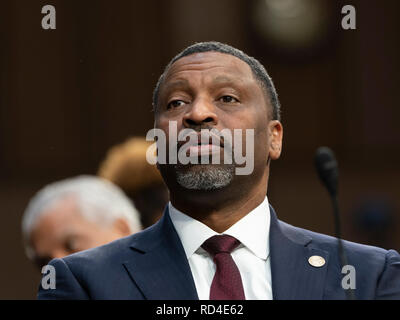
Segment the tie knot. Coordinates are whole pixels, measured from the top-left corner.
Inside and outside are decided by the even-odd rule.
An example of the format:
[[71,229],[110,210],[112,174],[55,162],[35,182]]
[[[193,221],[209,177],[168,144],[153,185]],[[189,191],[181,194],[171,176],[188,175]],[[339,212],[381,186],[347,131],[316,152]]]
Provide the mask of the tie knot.
[[202,244],[202,248],[206,250],[210,255],[214,256],[219,253],[231,253],[240,243],[240,241],[233,237],[228,235],[217,235],[212,237],[211,237]]

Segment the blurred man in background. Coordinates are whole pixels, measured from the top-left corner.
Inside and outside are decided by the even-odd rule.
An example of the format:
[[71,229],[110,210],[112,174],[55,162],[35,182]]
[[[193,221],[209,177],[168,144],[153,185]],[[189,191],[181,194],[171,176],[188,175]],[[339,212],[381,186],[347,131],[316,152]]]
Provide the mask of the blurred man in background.
[[141,222],[144,228],[149,227],[159,220],[169,199],[168,191],[156,166],[148,163],[146,159],[146,153],[148,149],[153,143],[148,141],[141,137],[134,137],[129,139],[125,142],[110,149],[106,157],[100,166],[98,175],[118,185],[133,202],[140,213]]
[[60,258],[76,252],[99,246],[139,231],[142,229],[138,212],[131,202],[118,187],[106,180],[92,176],[78,176],[47,185],[33,197],[24,213],[22,223],[22,230],[25,248],[27,255],[40,268],[53,258]]

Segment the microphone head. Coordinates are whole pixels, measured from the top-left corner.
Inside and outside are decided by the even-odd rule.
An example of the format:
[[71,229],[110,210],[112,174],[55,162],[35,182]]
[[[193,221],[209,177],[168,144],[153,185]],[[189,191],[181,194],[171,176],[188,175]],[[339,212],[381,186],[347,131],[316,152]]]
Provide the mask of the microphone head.
[[338,180],[338,164],[336,160],[335,156],[333,152],[330,148],[326,147],[321,147],[317,149],[314,159],[314,163],[319,177],[322,182],[332,196],[336,196],[337,192]]

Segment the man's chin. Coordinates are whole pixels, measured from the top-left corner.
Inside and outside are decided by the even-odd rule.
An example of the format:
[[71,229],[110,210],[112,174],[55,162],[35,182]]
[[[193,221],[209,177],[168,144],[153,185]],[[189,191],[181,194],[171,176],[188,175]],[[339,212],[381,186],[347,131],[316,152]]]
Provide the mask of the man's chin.
[[193,190],[205,191],[209,191],[221,189],[228,186],[232,182],[234,175],[234,165],[226,165],[204,164],[190,164],[186,165],[176,165],[175,167],[176,179],[179,185],[186,189]]

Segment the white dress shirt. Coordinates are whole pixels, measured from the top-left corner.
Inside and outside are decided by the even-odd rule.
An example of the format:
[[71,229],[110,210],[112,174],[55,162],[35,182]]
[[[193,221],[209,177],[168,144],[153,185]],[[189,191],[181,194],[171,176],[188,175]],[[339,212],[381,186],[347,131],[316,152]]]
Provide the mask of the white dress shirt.
[[[240,272],[244,289],[245,296],[247,300],[272,300],[271,271],[269,253],[269,244],[270,214],[267,196],[262,203],[223,233],[234,237],[240,241],[241,243],[231,254]],[[212,258],[201,246],[206,240],[218,233],[199,221],[192,218],[176,209],[169,203],[169,211],[170,217],[181,241],[189,263],[197,291],[200,300],[209,300],[210,289],[216,268]]]

